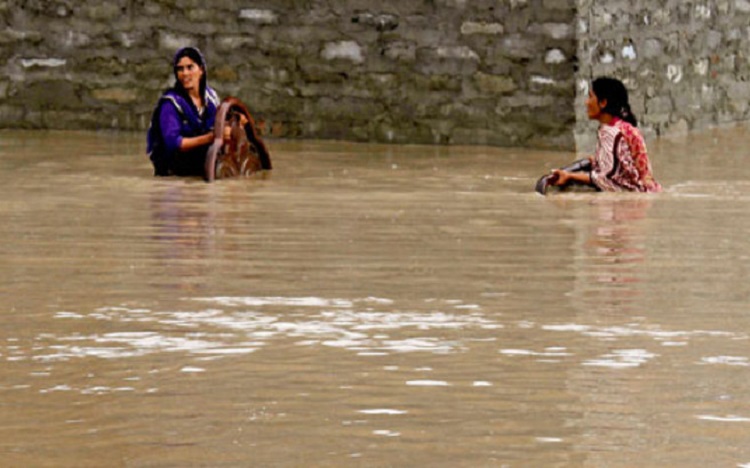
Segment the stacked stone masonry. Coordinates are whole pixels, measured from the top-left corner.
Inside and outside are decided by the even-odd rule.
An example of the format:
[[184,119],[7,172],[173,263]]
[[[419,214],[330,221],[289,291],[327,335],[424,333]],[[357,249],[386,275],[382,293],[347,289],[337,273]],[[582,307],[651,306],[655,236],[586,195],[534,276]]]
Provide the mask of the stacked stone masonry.
[[0,77],[0,126],[10,128],[99,129],[146,130],[156,98],[172,83],[171,56],[180,46],[197,44],[209,60],[209,82],[223,96],[234,95],[247,102],[268,135],[289,138],[326,138],[403,143],[476,144],[572,149],[590,129],[582,107],[589,77],[605,73],[624,78],[633,91],[634,105],[651,133],[695,128],[748,118],[748,60],[744,51],[750,38],[750,0],[687,2],[676,0],[355,0],[95,0],[0,0],[0,54],[4,73]]
[[[629,88],[634,111],[641,121],[641,126],[648,137],[669,134],[676,134],[745,121],[750,117],[750,54],[750,0],[609,0],[605,1],[579,0],[576,30],[578,45],[577,102],[582,102],[589,91],[589,82],[592,77],[604,75],[614,76],[623,80]],[[588,148],[592,145],[590,127],[586,121],[585,108],[579,104],[576,131],[579,148]]]

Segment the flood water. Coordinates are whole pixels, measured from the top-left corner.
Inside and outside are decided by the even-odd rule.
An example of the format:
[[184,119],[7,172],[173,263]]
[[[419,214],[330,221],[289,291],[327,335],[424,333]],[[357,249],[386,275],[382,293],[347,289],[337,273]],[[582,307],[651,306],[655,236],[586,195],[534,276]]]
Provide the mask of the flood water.
[[269,142],[275,169],[269,177],[205,183],[196,179],[153,179],[141,134],[1,132],[0,142],[0,465],[15,467],[357,466],[368,467],[706,467],[750,467],[750,176],[747,129],[728,129],[649,142],[655,173],[666,189],[658,195],[572,193],[538,196],[532,189],[539,175],[576,158],[575,154],[502,149],[371,145],[328,142]]

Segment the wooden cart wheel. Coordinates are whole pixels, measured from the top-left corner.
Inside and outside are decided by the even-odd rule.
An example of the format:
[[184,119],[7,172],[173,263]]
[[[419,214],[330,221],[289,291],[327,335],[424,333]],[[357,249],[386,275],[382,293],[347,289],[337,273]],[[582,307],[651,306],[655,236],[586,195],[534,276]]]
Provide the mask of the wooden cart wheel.
[[[247,108],[238,98],[228,97],[223,100],[217,110],[214,132],[214,141],[207,152],[205,164],[205,178],[208,183],[216,179],[243,176],[247,176],[259,171],[272,169],[270,157],[268,150],[258,133],[254,119]],[[231,127],[231,136],[228,141],[224,141],[224,127]],[[246,122],[243,127],[242,116]]]

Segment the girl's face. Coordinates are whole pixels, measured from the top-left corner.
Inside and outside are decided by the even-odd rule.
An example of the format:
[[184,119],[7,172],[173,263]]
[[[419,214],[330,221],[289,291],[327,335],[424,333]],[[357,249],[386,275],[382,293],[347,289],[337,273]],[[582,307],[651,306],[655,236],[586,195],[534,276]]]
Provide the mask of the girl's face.
[[204,73],[202,69],[198,64],[188,57],[184,55],[178,62],[176,66],[177,78],[186,91],[194,91],[199,92],[201,79]]
[[606,100],[599,101],[598,97],[594,94],[593,90],[589,90],[589,96],[586,102],[588,115],[589,119],[593,120],[597,120],[601,117],[602,113],[602,109],[605,108],[607,103]]

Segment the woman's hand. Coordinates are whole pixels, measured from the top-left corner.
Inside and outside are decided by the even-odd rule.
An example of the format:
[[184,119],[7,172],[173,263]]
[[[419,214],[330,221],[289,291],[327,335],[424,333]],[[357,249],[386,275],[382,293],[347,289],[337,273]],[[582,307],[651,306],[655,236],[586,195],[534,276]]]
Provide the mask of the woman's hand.
[[180,147],[180,151],[185,152],[189,151],[195,148],[202,146],[207,146],[213,143],[214,137],[214,132],[210,132],[203,135],[198,136],[194,137],[183,137]]
[[566,171],[560,169],[552,170],[552,175],[551,179],[554,186],[562,186],[568,183],[571,174]]
[[587,185],[591,185],[592,183],[591,176],[585,172],[570,172],[559,169],[552,171],[550,182],[555,186],[563,186],[571,182],[575,182]]
[[[232,125],[228,124],[224,127],[223,134],[223,140],[226,144],[230,141],[231,137]],[[248,121],[247,117],[243,114],[239,114],[239,123],[241,128],[243,128],[247,125]]]

